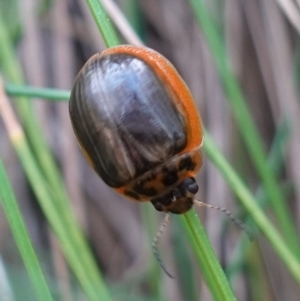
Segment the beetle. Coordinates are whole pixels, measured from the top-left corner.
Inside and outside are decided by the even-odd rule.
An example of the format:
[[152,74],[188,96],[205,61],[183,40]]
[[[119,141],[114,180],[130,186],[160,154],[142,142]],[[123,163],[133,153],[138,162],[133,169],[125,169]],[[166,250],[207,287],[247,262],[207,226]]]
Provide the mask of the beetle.
[[72,125],[83,153],[90,164],[105,183],[126,197],[139,202],[151,201],[156,210],[178,214],[182,214],[190,210],[194,203],[194,197],[199,189],[194,177],[202,166],[202,155],[200,149],[203,142],[204,133],[201,120],[190,91],[184,81],[170,62],[163,56],[150,48],[130,45],[120,45],[105,50],[91,57],[82,68],[76,78],[72,89],[69,104],[69,109]]
[[71,121],[80,146],[84,155],[90,164],[105,183],[126,197],[139,202],[151,201],[156,210],[167,213],[152,243],[153,252],[160,265],[169,277],[174,278],[166,269],[159,255],[157,245],[163,231],[170,219],[170,213],[182,214],[190,210],[194,204],[220,210],[247,233],[252,241],[254,235],[247,226],[237,219],[225,208],[206,204],[194,198],[199,188],[194,178],[202,164],[202,155],[200,149],[203,142],[204,134],[203,126],[192,96],[187,86],[172,64],[163,56],[150,48],[130,45],[121,45],[104,50],[101,54],[96,54],[89,59],[80,71],[75,80],[71,93],[69,104],[69,109]]

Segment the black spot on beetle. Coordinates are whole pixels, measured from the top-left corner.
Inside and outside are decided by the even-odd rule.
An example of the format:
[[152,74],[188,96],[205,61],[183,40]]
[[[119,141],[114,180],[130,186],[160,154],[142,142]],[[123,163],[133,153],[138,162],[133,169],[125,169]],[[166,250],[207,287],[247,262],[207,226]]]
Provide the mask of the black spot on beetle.
[[165,167],[162,167],[161,171],[164,173],[168,173],[169,171],[168,167],[164,166]]
[[188,156],[184,158],[180,161],[179,168],[179,170],[187,169],[185,170],[189,171],[193,171],[195,169],[196,165],[196,164],[192,159],[190,156]]
[[140,184],[138,184],[134,186],[133,189],[136,193],[146,196],[151,197],[156,195],[157,194],[157,190],[155,188],[151,187],[145,187]]
[[167,187],[174,184],[178,181],[178,176],[176,172],[171,172],[169,173],[164,177],[162,181],[165,186]]

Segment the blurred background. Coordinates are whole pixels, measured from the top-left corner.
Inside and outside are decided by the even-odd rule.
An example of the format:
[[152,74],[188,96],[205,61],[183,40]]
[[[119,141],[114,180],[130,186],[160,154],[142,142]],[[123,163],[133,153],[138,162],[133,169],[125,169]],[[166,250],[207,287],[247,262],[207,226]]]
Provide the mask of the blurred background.
[[[34,109],[43,134],[54,155],[78,221],[87,237],[100,269],[115,300],[213,300],[198,269],[194,266],[194,258],[177,218],[172,216],[171,221],[160,242],[159,249],[165,264],[175,277],[172,281],[161,271],[152,255],[151,241],[165,215],[155,211],[151,204],[140,204],[127,200],[106,186],[86,162],[79,149],[70,124],[67,101],[53,102],[33,98]],[[259,131],[265,152],[269,155],[277,140],[277,153],[273,162],[275,175],[296,232],[299,230],[300,204],[300,151],[299,62],[300,0],[250,0],[207,0],[206,3],[223,40],[229,64],[246,97],[248,109]],[[190,88],[206,129],[252,193],[259,197],[262,184],[251,160],[221,81],[211,50],[187,0],[120,0],[115,2],[140,38],[146,45],[160,52],[174,64]],[[14,46],[27,85],[70,90],[75,76],[87,59],[96,52],[101,52],[105,47],[85,0],[0,0],[0,9]],[[256,242],[250,243],[245,234],[218,211],[196,208],[218,257],[227,274],[238,300],[299,300],[300,290],[270,245],[258,231]],[[0,122],[0,155],[4,162],[36,250],[57,300],[87,300],[67,265],[61,250],[30,187],[1,120]],[[4,214],[0,206],[0,289],[8,291],[6,300],[35,300],[27,275]],[[221,175],[204,153],[204,164],[197,178],[200,188],[197,198],[207,203],[228,208],[239,219],[247,221],[248,217]],[[264,208],[271,220],[281,229],[267,200]],[[111,8],[111,20],[121,20],[117,12]],[[121,24],[121,35],[124,43],[135,43],[123,36]]]

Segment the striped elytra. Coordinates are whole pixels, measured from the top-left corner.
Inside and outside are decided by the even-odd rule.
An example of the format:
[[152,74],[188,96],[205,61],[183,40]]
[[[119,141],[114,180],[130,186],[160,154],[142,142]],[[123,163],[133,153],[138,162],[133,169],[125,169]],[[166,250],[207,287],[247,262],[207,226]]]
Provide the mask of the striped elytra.
[[194,177],[202,165],[202,156],[199,150],[203,139],[203,131],[200,118],[189,90],[183,80],[169,61],[160,54],[150,48],[126,45],[120,45],[106,50],[91,57],[77,75],[71,94],[69,105],[70,115],[75,134],[85,156],[91,165],[104,182],[125,196],[137,201],[151,201],[157,210],[176,213],[183,213],[190,209],[193,204],[193,198],[198,189]]

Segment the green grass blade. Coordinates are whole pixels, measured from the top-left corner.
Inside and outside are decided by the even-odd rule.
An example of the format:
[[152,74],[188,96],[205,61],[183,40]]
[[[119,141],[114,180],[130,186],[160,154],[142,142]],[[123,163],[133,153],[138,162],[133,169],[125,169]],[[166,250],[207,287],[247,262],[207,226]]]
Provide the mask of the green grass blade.
[[15,139],[12,139],[14,146],[23,166],[25,172],[28,179],[51,226],[58,238],[68,261],[89,299],[94,301],[103,300],[107,301],[110,300],[108,293],[99,274],[98,277],[90,277],[91,271],[86,267],[84,256],[86,250],[81,250],[81,244],[77,242],[73,230],[69,228],[74,226],[77,231],[76,224],[66,223],[64,219],[59,214],[51,197],[53,197],[45,187],[47,187],[46,181],[34,159],[30,151],[30,149],[23,135],[21,135]]
[[[16,107],[21,117],[27,134],[38,161],[53,191],[59,196],[55,199],[58,209],[64,211],[72,213],[69,207],[65,190],[63,186],[63,182],[55,162],[45,141],[33,110],[32,103],[28,102],[28,99],[24,97],[19,97],[16,103]],[[3,76],[11,82],[21,85],[25,84],[20,64],[18,62],[12,42],[9,36],[0,11],[0,65]]]
[[190,247],[189,241],[186,235],[181,235],[186,232],[181,222],[179,223],[178,219],[172,221],[172,226],[173,230],[172,241],[173,242],[172,247],[176,263],[176,270],[181,272],[176,274],[176,278],[180,284],[182,292],[183,300],[196,301],[198,300],[198,292],[199,280],[195,277],[196,267],[194,262],[194,258],[191,256]]
[[[283,151],[286,145],[287,140],[289,136],[289,128],[286,120],[284,120],[282,124],[278,127],[271,149],[268,160],[268,165],[270,169],[274,174],[276,178],[281,171],[284,165],[284,156]],[[230,279],[231,278],[240,271],[240,267],[242,267],[248,254],[248,250],[250,246],[250,243],[246,236],[241,236],[239,240],[236,245],[234,252],[233,261],[227,266],[226,273]],[[257,191],[256,196],[257,203],[263,210],[268,204],[267,196],[263,187],[259,187]],[[245,222],[250,228],[255,227],[255,224],[250,215]]]
[[298,241],[298,237],[289,211],[285,203],[284,197],[272,173],[269,169],[266,163],[267,161],[262,142],[258,131],[247,107],[245,98],[236,79],[228,66],[227,61],[226,50],[225,44],[215,25],[210,13],[203,0],[189,0],[191,6],[198,22],[205,36],[215,61],[221,81],[228,96],[228,100],[232,107],[240,130],[256,169],[262,181],[283,232],[285,239],[291,249],[296,254],[300,257],[300,247]]
[[99,29],[105,43],[107,47],[112,47],[120,44],[119,40],[111,22],[106,13],[102,5],[99,0],[86,0],[87,3],[93,15],[95,21]]
[[300,285],[300,264],[298,260],[290,250],[285,242],[274,227],[267,218],[256,203],[254,198],[238,176],[226,160],[213,142],[210,136],[206,133],[206,138],[203,147],[207,154],[221,172],[224,178],[238,197],[240,201],[254,220],[256,225],[269,241],[281,259],[295,279]]
[[38,300],[43,301],[53,301],[51,294],[42,270],[37,257],[34,250],[24,221],[17,202],[15,197],[7,175],[2,162],[0,158],[0,202],[2,203],[4,211],[10,226],[12,232],[21,255],[28,273],[33,285]]
[[226,277],[214,252],[203,227],[197,215],[193,209],[180,217],[189,238],[204,277],[209,288],[216,301],[217,300],[223,301],[230,300],[236,300],[231,288]]
[[10,84],[6,84],[4,88],[7,95],[15,97],[19,97],[38,98],[56,101],[65,101],[69,100],[70,96],[70,91],[60,90],[61,89],[45,88],[41,88],[24,85]]
[[[72,211],[69,206],[65,190],[63,186],[63,182],[55,162],[45,141],[44,136],[41,131],[33,110],[32,103],[28,102],[28,99],[24,97],[19,97],[16,103],[16,107],[22,119],[28,138],[37,158],[39,164],[48,181],[52,191],[55,191],[57,198],[53,199],[56,203],[59,212],[65,212],[71,215]],[[3,21],[2,15],[0,10],[0,65],[3,77],[16,84],[23,85],[24,81],[23,75],[15,53],[14,48],[6,27]]]
[[[44,140],[32,108],[31,104],[26,98],[22,97],[16,102],[16,106],[22,119],[29,138],[30,144],[34,150],[36,157],[32,155],[32,150],[27,146],[24,150],[31,159],[31,161],[27,161],[26,157],[21,156],[23,152],[19,154],[27,175],[39,201],[42,202],[46,196],[55,213],[55,215],[44,212],[47,217],[50,218],[49,223],[54,224],[60,221],[67,234],[59,238],[62,244],[71,244],[70,249],[73,248],[73,252],[65,254],[67,256],[74,256],[71,258],[67,258],[76,276],[85,289],[92,290],[86,294],[91,296],[96,300],[101,294],[101,290],[104,286],[96,263],[80,229],[75,219],[67,197],[66,192],[63,186],[63,181],[55,162]],[[9,37],[2,19],[0,11],[0,65],[4,75],[12,82],[22,85],[24,82],[20,66],[14,54],[14,49]],[[31,179],[43,179],[40,187],[36,187],[35,182]],[[47,196],[46,193],[40,194],[42,190],[47,191],[51,196]],[[29,162],[36,168],[28,168]],[[34,174],[35,170],[39,172],[39,177]],[[81,265],[81,269],[77,268],[79,261]],[[42,208],[46,210],[50,208],[46,206]],[[18,153],[18,143],[15,147]]]

